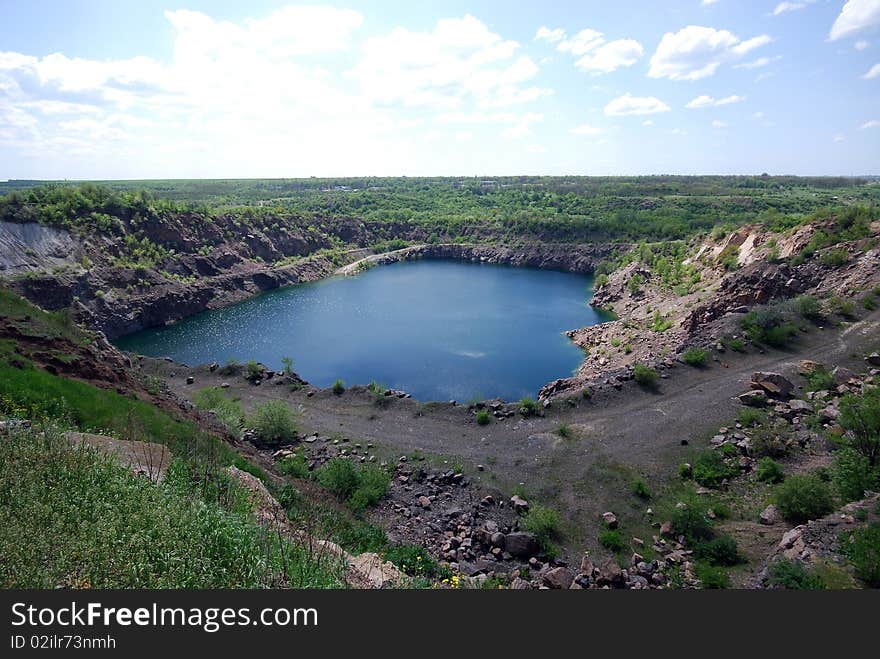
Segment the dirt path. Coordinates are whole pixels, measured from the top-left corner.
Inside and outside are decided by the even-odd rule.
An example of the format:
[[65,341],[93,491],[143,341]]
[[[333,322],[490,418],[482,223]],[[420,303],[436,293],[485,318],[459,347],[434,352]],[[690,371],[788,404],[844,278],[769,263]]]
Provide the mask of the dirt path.
[[[466,407],[393,399],[385,406],[376,406],[368,394],[349,390],[339,397],[328,390],[310,396],[270,382],[254,387],[241,378],[225,378],[204,368],[187,369],[151,359],[152,366],[180,395],[190,395],[199,388],[229,382],[229,392],[248,406],[268,398],[283,398],[300,412],[302,430],[375,443],[391,461],[416,451],[461,466],[477,480],[508,492],[521,483],[528,494],[558,507],[569,521],[569,546],[594,545],[598,516],[611,507],[625,515],[638,512],[619,508],[634,504],[628,493],[630,481],[637,475],[656,485],[666,480],[693,449],[734,417],[739,406],[733,397],[746,390],[754,370],[778,371],[795,377],[798,361],[807,358],[828,364],[864,368],[863,355],[880,347],[880,310],[863,320],[841,329],[816,329],[803,336],[796,351],[720,355],[727,367],[714,362],[702,370],[681,365],[671,370],[652,393],[629,381],[620,390],[604,389],[589,400],[577,400],[574,407],[557,401],[544,417],[524,419],[518,415],[480,427]],[[564,439],[556,431],[562,423],[570,427],[570,436]],[[195,375],[195,385],[185,385],[186,375]]]

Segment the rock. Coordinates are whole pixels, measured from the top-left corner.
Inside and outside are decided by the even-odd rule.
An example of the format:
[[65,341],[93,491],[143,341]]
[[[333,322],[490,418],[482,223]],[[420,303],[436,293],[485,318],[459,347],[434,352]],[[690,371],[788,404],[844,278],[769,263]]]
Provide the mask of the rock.
[[228,389],[230,386],[228,382],[224,382],[219,386],[223,389]]
[[513,495],[510,500],[512,505],[514,509],[517,513],[522,514],[529,510],[529,502],[522,498],[517,495]]
[[873,352],[864,359],[870,365],[876,367],[880,367],[880,353],[876,352]]
[[792,548],[801,537],[806,527],[802,525],[790,530],[784,534],[779,544],[779,549],[785,550]]
[[615,559],[609,559],[600,569],[598,583],[603,584],[616,584],[623,581],[623,572]]
[[612,512],[605,512],[602,516],[604,523],[611,529],[616,529],[618,526],[618,521],[615,514]]
[[842,385],[847,383],[852,379],[857,377],[857,374],[848,368],[838,366],[833,369],[832,374],[833,379],[836,385]]
[[806,401],[799,399],[794,399],[788,402],[789,409],[796,413],[805,413],[812,412],[812,406]]
[[193,384],[194,382],[194,377],[192,376],[187,376],[186,380],[186,384],[189,385]]
[[752,387],[764,391],[768,394],[775,397],[788,398],[793,390],[795,389],[795,385],[783,375],[773,372],[755,372],[752,377]]
[[821,364],[817,362],[810,360],[803,360],[799,363],[799,367],[798,371],[800,375],[806,376],[811,374],[822,368],[823,368]]
[[516,576],[510,584],[510,588],[514,590],[521,590],[532,589],[531,584],[526,580]]
[[839,409],[833,406],[827,406],[819,411],[819,415],[821,420],[825,422],[832,422],[837,420],[840,415]]
[[671,537],[674,532],[673,525],[671,521],[666,521],[661,524],[660,531],[661,536]]
[[762,525],[776,525],[780,520],[780,513],[775,505],[771,504],[761,512],[759,520]]
[[504,549],[513,556],[519,558],[530,558],[539,552],[540,548],[539,544],[536,538],[532,533],[524,532],[514,532],[506,535],[505,540]]
[[490,538],[490,542],[493,547],[503,549],[505,546],[505,535],[500,532],[496,532],[491,534]]
[[761,390],[752,390],[739,395],[738,398],[741,404],[752,407],[762,407],[768,404],[768,398],[765,392]]
[[426,496],[422,495],[417,498],[417,504],[421,507],[427,509],[431,508],[431,503],[430,499]]
[[550,570],[543,575],[543,584],[553,589],[569,589],[574,579],[575,575],[566,567],[558,567]]
[[584,555],[581,562],[580,569],[580,574],[590,576],[592,574],[594,567],[593,563],[591,559],[588,555]]

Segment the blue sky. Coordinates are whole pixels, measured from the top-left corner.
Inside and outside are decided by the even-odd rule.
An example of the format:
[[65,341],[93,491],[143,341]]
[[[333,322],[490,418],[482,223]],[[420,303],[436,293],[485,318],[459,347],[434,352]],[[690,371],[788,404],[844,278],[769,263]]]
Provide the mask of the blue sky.
[[382,175],[623,174],[681,173],[880,174],[880,0],[681,0],[658,2],[345,2],[305,5],[276,2],[144,2],[0,1],[0,178],[160,178]]

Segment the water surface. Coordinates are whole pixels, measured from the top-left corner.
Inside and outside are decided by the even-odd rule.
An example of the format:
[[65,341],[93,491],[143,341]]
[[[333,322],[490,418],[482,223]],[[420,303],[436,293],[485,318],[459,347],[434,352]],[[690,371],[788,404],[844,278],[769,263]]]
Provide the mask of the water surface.
[[577,274],[455,261],[421,260],[376,267],[354,277],[340,277],[271,291],[231,307],[205,312],[167,327],[147,330],[117,340],[119,348],[157,357],[166,356],[188,364],[254,359],[280,371],[285,355],[294,359],[294,369],[312,384],[328,388],[338,377],[348,384],[366,384],[374,380],[392,388],[405,390],[421,400],[438,400],[501,397],[511,400],[534,395],[548,381],[571,375],[582,359],[582,353],[562,332],[602,322],[608,317],[586,305],[592,293],[592,277]]

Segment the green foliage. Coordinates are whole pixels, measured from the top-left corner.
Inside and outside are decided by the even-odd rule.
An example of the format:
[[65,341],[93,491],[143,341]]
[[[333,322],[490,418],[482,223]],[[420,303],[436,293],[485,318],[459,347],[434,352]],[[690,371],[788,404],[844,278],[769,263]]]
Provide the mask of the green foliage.
[[627,284],[628,289],[632,295],[636,295],[644,284],[646,279],[640,273],[636,273],[632,275]]
[[491,420],[491,414],[486,410],[478,410],[476,414],[476,420],[479,425],[484,426],[489,424]]
[[845,300],[839,297],[835,296],[828,299],[826,303],[829,311],[831,313],[845,317],[852,317],[854,313],[854,304],[852,300]]
[[293,441],[297,434],[297,427],[293,413],[287,404],[279,400],[270,400],[256,406],[249,422],[260,441],[270,446],[276,446]]
[[307,550],[255,524],[245,494],[227,477],[218,475],[213,488],[203,491],[186,465],[178,460],[171,464],[161,485],[137,476],[103,454],[86,447],[72,448],[64,437],[51,426],[8,436],[0,445],[0,551],[0,585],[5,588],[192,588],[339,587],[340,570],[332,562],[316,560]]
[[768,584],[772,587],[799,590],[825,590],[825,584],[819,576],[812,572],[807,570],[802,562],[783,558],[775,561],[770,565],[768,572]]
[[633,373],[635,381],[641,386],[649,388],[656,386],[659,376],[658,372],[654,369],[642,364],[635,364]]
[[844,447],[836,452],[831,470],[833,484],[838,495],[844,503],[862,499],[865,491],[874,490],[880,482],[880,469],[872,467],[867,457],[849,447]]
[[673,322],[660,314],[659,310],[654,312],[651,327],[652,331],[660,333],[664,332],[672,327]]
[[754,457],[763,458],[761,457],[780,458],[789,454],[790,446],[786,440],[788,428],[783,421],[777,419],[772,423],[766,422],[753,429],[751,439],[751,452]]
[[839,424],[847,431],[846,438],[846,445],[863,455],[872,467],[878,466],[880,459],[880,389],[868,389],[861,395],[849,394],[841,398]]
[[638,497],[647,500],[652,498],[652,494],[649,488],[645,482],[641,479],[637,479],[632,482],[631,487],[631,491]]
[[735,352],[741,353],[745,351],[745,344],[743,340],[739,338],[723,338],[723,344],[726,348]]
[[561,519],[557,511],[543,505],[533,505],[528,512],[520,518],[520,526],[526,531],[534,534],[545,552],[551,552],[553,541],[558,540],[562,534]]
[[768,417],[767,412],[761,409],[752,407],[744,407],[737,413],[737,420],[743,427],[748,428],[761,425],[768,421]]
[[720,567],[698,562],[695,567],[695,573],[705,589],[722,589],[729,588],[730,584],[730,579],[726,570]]
[[825,367],[821,366],[804,377],[808,381],[807,391],[818,391],[823,390],[828,391],[834,389],[834,379],[831,373]]
[[561,424],[556,428],[556,433],[561,437],[566,439],[572,437],[572,432],[571,427],[565,424]]
[[792,304],[797,313],[805,318],[812,320],[818,320],[822,318],[822,312],[820,302],[816,297],[807,295],[801,295],[793,300]]
[[768,308],[757,311],[752,311],[745,315],[741,321],[741,325],[746,335],[753,343],[764,344],[774,347],[785,347],[797,333],[797,329],[778,308]]
[[683,362],[694,367],[700,367],[705,365],[708,358],[708,354],[704,349],[694,347],[686,349],[682,355]]
[[213,412],[221,423],[233,437],[240,438],[244,423],[245,414],[240,402],[224,394],[222,389],[218,387],[201,388],[195,395],[193,401],[198,409]]
[[619,529],[609,529],[607,528],[600,531],[598,538],[600,544],[611,552],[616,553],[624,551],[627,547],[627,543]]
[[384,559],[393,563],[405,573],[414,577],[424,577],[429,578],[438,576],[441,571],[437,562],[424,547],[413,545],[391,545],[381,553]]
[[705,487],[716,488],[720,486],[724,480],[736,476],[739,472],[739,468],[723,457],[720,452],[711,450],[706,450],[697,455],[693,462],[693,477],[696,482]]
[[763,457],[758,462],[756,472],[756,476],[759,481],[776,484],[782,482],[785,477],[781,466],[770,457]]
[[789,477],[781,484],[777,488],[775,495],[776,504],[784,518],[793,523],[800,524],[812,519],[818,519],[834,510],[834,502],[828,484],[814,475],[795,475]]
[[345,387],[344,383],[341,379],[337,379],[334,383],[332,387],[333,394],[340,395],[345,392]]
[[842,552],[854,566],[857,577],[868,586],[872,588],[880,588],[880,524],[875,524],[859,529],[844,535],[840,542]]
[[528,398],[522,398],[519,402],[519,413],[526,417],[536,415],[540,408],[538,403],[534,399]]
[[387,493],[391,476],[383,469],[374,465],[365,465],[358,469],[352,461],[341,457],[330,459],[317,473],[319,482],[326,488],[344,500],[354,511],[361,511],[368,507],[376,505]]
[[284,356],[281,361],[283,366],[283,372],[286,376],[290,376],[294,375],[294,360],[288,356]]
[[308,461],[303,453],[296,451],[293,455],[285,457],[277,462],[277,466],[280,472],[285,475],[300,479],[308,479],[311,475],[308,464]]
[[718,566],[732,566],[741,563],[743,560],[738,551],[738,547],[735,539],[730,536],[724,535],[696,544],[695,553],[698,558],[709,562],[710,564]]
[[708,515],[708,503],[696,498],[692,497],[682,502],[683,506],[675,506],[670,513],[670,520],[676,535],[682,535],[688,545],[695,546],[711,539],[714,534]]
[[827,266],[834,267],[839,267],[849,263],[849,255],[847,251],[842,249],[832,249],[823,253],[820,258],[820,261]]

